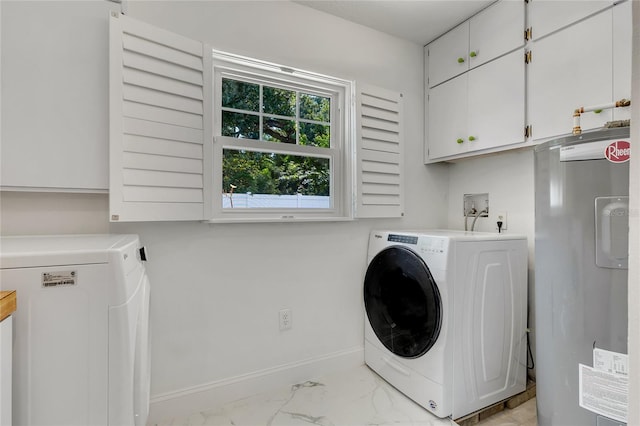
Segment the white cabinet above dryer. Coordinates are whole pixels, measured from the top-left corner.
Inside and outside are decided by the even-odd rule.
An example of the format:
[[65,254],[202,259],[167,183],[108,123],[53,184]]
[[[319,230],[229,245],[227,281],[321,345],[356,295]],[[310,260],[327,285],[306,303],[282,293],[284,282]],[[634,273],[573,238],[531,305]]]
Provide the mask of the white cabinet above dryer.
[[[631,96],[631,1],[609,8],[545,37],[533,41],[530,45],[532,59],[528,66],[528,96],[527,100],[528,123],[533,127],[533,140],[542,140],[571,132],[573,127],[573,113],[576,108],[607,104]],[[629,118],[629,107],[612,110],[607,108],[599,113],[588,112],[581,116],[582,131],[602,127],[608,121]]]
[[591,15],[601,11],[614,4],[614,0],[594,0],[586,1],[564,0],[528,0],[528,24],[532,29],[532,39],[536,40],[577,22]]
[[436,161],[478,151],[491,150],[505,146],[524,142],[525,114],[525,96],[524,55],[522,50],[517,50],[509,54],[457,77],[429,90],[428,98],[427,149],[427,161]]
[[441,83],[453,77],[465,72],[469,70],[469,23],[465,22],[450,31],[428,45],[425,53],[429,57],[428,66],[428,86],[432,87]]
[[[524,49],[513,49],[511,53],[494,58],[480,66],[471,65],[470,69],[436,84],[443,76],[434,51],[443,50],[437,45],[464,26],[457,27],[449,33],[425,47],[425,70],[436,75],[426,75],[426,139],[425,162],[448,161],[520,147],[534,145],[547,139],[571,133],[573,126],[573,113],[576,108],[610,104],[631,97],[631,48],[632,34],[631,1],[595,0],[591,2],[528,0],[527,11],[529,28],[521,33],[527,37]],[[600,128],[609,121],[629,119],[630,107],[623,107],[582,114],[581,130]],[[506,65],[506,58],[517,52],[526,58],[526,64]],[[493,27],[486,31],[496,37],[502,33],[502,27],[495,21]],[[508,0],[501,0],[482,12],[488,11],[504,3],[521,4]],[[514,84],[525,81],[526,91]],[[479,18],[480,13],[469,20],[469,33],[473,20]],[[475,37],[468,34],[472,44]]]
[[108,185],[108,19],[110,12],[119,12],[120,4],[109,1],[38,2],[26,1],[3,1],[1,18],[2,36],[2,112],[0,164],[0,189],[96,192],[106,192]]
[[426,52],[429,57],[428,74],[428,86],[433,87],[453,77],[476,67],[524,45],[523,31],[524,27],[524,1],[500,1],[488,7],[434,41],[427,46]]

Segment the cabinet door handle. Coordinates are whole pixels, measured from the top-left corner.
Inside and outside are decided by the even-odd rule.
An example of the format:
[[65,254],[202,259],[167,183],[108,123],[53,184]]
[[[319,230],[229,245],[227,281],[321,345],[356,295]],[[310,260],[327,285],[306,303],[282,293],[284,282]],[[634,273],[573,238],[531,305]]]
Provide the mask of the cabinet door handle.
[[457,60],[458,63],[464,63],[465,61],[466,60],[462,57],[459,57]]
[[472,58],[477,56],[478,52],[476,51],[471,51],[469,54],[470,58],[471,56]]
[[465,141],[461,138],[458,138],[456,142],[459,144],[461,144]]
[[473,136],[469,136],[468,139],[469,141],[473,141],[477,139]]

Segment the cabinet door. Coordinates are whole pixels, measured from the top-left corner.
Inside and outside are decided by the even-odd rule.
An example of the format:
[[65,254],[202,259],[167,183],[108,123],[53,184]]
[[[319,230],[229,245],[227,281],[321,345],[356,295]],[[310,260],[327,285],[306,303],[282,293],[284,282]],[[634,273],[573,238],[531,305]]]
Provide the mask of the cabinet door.
[[533,39],[536,40],[558,30],[574,23],[586,17],[613,5],[613,0],[594,0],[586,1],[564,0],[529,0],[528,13],[529,23],[532,28],[533,35]]
[[[573,111],[578,107],[596,105],[612,101],[612,11],[608,10],[534,43],[532,47],[532,61],[528,66],[528,100],[529,122],[533,127],[533,135],[535,140],[570,133],[573,127]],[[583,130],[599,127],[612,118],[611,110],[606,110],[599,114],[587,113],[582,115],[581,122]]]
[[524,1],[498,1],[469,20],[469,47],[468,58],[470,68],[476,67],[504,54],[524,45],[524,31],[525,27],[524,16]]
[[[632,59],[632,10],[631,12],[632,1],[627,1],[618,5],[613,8],[613,100],[627,99],[631,99],[631,81]],[[623,120],[630,119],[631,107],[624,107],[613,109],[613,120]]]
[[2,38],[2,114],[1,181],[3,187],[108,190],[108,19],[110,11],[119,11],[121,5],[106,1],[75,2],[2,2],[2,32],[11,36]]
[[518,143],[524,142],[525,110],[525,92],[524,55],[522,50],[518,50],[473,70],[468,73],[468,131],[467,140],[474,139],[468,146],[474,150],[481,150]]
[[465,22],[445,34],[428,45],[427,49],[428,59],[428,79],[429,87],[432,87],[444,81],[462,73],[468,70],[469,23]]
[[[467,139],[467,73],[429,90],[428,115],[428,158],[431,160],[449,156],[461,154],[467,151],[470,143]],[[463,141],[458,144],[458,140]]]

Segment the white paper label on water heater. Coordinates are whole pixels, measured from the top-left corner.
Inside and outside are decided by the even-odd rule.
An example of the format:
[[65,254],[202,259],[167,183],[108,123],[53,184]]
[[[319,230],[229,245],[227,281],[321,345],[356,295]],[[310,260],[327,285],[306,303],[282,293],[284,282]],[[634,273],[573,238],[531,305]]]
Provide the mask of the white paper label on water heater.
[[628,401],[628,376],[625,374],[618,374],[593,368],[583,364],[579,364],[579,405],[583,408],[618,421],[627,423]]
[[628,375],[628,355],[597,348],[594,348],[593,353],[593,368],[600,371],[604,371],[617,374]]

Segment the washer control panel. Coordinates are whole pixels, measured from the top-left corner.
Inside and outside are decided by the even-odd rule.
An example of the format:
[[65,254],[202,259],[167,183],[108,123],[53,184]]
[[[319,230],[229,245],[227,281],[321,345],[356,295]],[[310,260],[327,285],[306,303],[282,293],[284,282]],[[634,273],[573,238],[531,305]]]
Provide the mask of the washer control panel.
[[[412,250],[424,259],[433,274],[439,273],[447,268],[448,255],[450,246],[452,246],[451,240],[448,236],[432,235],[411,232],[403,233],[390,233],[381,231],[372,233],[370,238],[369,247],[369,263],[375,255],[385,248],[392,245],[402,245]],[[444,279],[443,275],[438,278]]]
[[387,240],[387,241],[391,242],[395,242],[399,243],[417,245],[418,243],[418,237],[416,236],[407,235],[395,234],[389,234]]
[[417,246],[417,251],[422,255],[431,254],[429,255],[439,254],[446,255],[448,246],[448,239],[443,237],[418,235],[396,234],[387,234],[387,241],[397,243]]
[[448,240],[445,238],[434,237],[428,236],[423,236],[419,238],[418,249],[421,254],[446,254],[448,246]]
[[[445,270],[447,266],[449,239],[435,236],[420,236],[419,241],[417,246],[418,252],[426,261],[432,273],[435,274],[439,270]],[[438,279],[435,275],[434,278]]]

